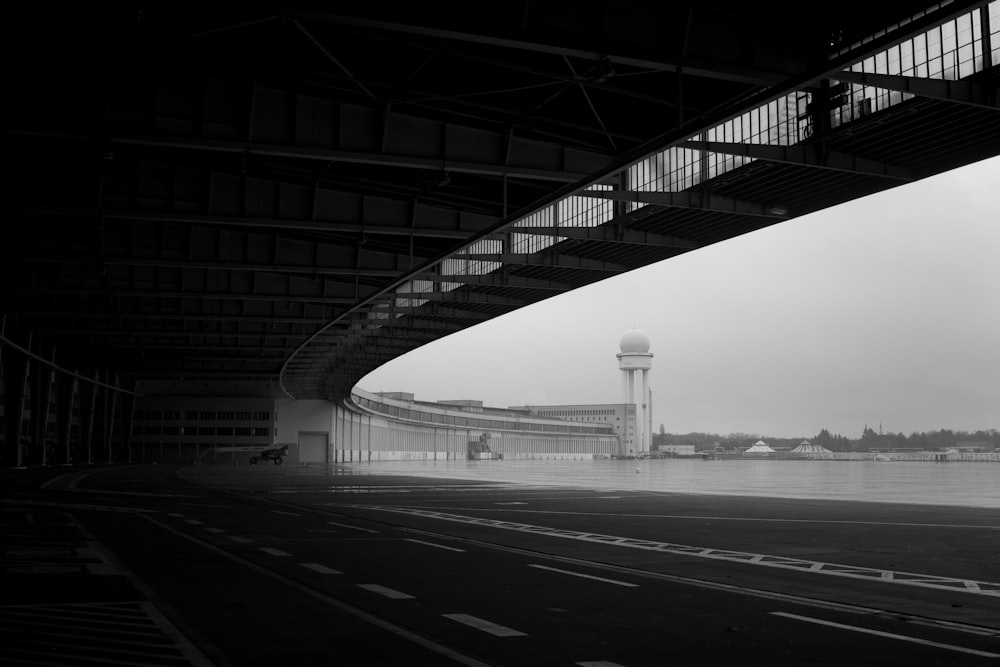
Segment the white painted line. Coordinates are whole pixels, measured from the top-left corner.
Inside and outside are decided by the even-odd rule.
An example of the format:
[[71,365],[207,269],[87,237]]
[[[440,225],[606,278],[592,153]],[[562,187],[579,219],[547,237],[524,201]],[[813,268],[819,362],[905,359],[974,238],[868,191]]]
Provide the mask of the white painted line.
[[191,519],[185,519],[185,522],[192,525],[203,525],[203,522],[199,520]]
[[[303,594],[375,627],[434,652],[449,660],[468,667],[489,667],[488,664],[442,644],[433,641],[404,627],[389,622],[364,610],[327,595],[311,587],[279,574],[272,568],[263,566],[174,528],[169,525],[139,512],[137,516],[162,529],[190,542],[194,543],[219,556],[246,567],[261,575],[272,579],[296,590]],[[193,667],[199,667],[203,664],[192,660]]]
[[442,616],[463,624],[499,637],[518,636],[527,636],[526,633],[514,630],[510,628],[493,623],[477,617],[466,614],[442,614]]
[[236,536],[230,536],[230,539],[235,542],[243,544],[247,544],[252,542],[252,540],[244,537]]
[[509,502],[496,502],[493,504],[498,505],[525,505],[529,504],[526,502],[516,501],[513,501]]
[[851,631],[910,642],[983,657],[994,658],[1000,658],[1000,654],[948,644],[912,637],[854,626],[782,612],[769,612],[773,615]]
[[270,547],[259,547],[259,551],[260,550],[270,555],[281,557],[286,557],[291,556],[291,554],[282,550],[276,548]]
[[583,661],[583,662],[574,663],[580,667],[625,667],[618,663],[607,661]]
[[379,531],[346,524],[331,521],[326,521],[330,525],[366,532],[371,533],[378,533]]
[[168,516],[175,518],[183,518],[185,515],[181,513],[169,513]]
[[638,584],[631,583],[577,572],[565,570],[537,564],[528,564],[529,567],[551,571],[578,577],[590,579],[627,587],[638,587]]
[[306,568],[321,574],[327,574],[332,575],[341,574],[341,572],[318,563],[301,563],[302,566]]
[[451,551],[464,553],[466,551],[463,549],[457,548],[434,543],[416,539],[406,538],[406,541],[408,541],[416,543]]
[[902,585],[926,587],[940,590],[957,591],[969,594],[1000,597],[1000,582],[989,582],[884,570],[755,553],[629,538],[470,516],[414,508],[365,505],[365,508],[428,518],[529,533],[533,535],[577,540],[595,543],[734,562],[749,565],[769,567]]
[[209,532],[218,534],[222,533],[226,532],[222,529],[213,527],[206,527],[205,530]]
[[413,599],[414,596],[392,589],[376,584],[358,584],[358,587],[381,595],[393,599]]
[[270,510],[271,513],[296,517],[300,517],[303,515],[296,513],[289,512],[278,510]]

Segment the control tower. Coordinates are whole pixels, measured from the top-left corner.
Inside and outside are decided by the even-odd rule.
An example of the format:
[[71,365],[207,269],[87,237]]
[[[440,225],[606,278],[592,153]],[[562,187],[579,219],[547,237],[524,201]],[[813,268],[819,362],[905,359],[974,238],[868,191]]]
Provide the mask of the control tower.
[[[650,340],[646,333],[638,329],[632,329],[625,332],[620,341],[620,351],[617,355],[623,379],[623,403],[636,406],[635,445],[626,447],[638,456],[649,455],[651,433],[647,433],[646,423],[651,416],[648,412],[649,408],[649,385],[648,374],[651,369],[653,354],[649,352]],[[642,384],[641,395],[636,397],[636,371],[642,372]]]

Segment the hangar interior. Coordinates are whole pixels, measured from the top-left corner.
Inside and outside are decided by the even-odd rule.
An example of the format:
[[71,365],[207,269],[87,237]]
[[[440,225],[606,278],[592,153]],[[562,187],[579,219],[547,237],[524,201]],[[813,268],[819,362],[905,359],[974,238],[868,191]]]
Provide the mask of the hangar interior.
[[[997,75],[1000,58],[1000,3],[963,0],[941,3],[827,3],[803,9],[801,3],[527,1],[514,3],[436,3],[434,12],[417,3],[249,3],[237,6],[152,0],[141,3],[16,7],[5,18],[6,103],[0,110],[6,157],[0,242],[0,466],[131,460],[137,433],[156,428],[230,429],[257,442],[281,440],[278,403],[316,402],[355,420],[351,391],[369,371],[430,341],[579,287],[742,234],[1000,154]],[[165,420],[167,398],[187,400],[182,419]]]

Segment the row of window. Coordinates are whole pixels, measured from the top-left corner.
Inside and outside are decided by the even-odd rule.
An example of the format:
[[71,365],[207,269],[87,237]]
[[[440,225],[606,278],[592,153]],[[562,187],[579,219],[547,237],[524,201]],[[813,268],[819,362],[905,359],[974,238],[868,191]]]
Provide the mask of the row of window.
[[527,422],[470,417],[404,408],[385,404],[355,395],[354,399],[358,405],[395,418],[412,420],[430,424],[440,424],[452,426],[460,426],[488,430],[513,430],[552,433],[586,433],[597,434],[610,433],[611,426],[606,424],[582,425],[542,424]]
[[574,410],[541,410],[537,411],[537,415],[544,416],[571,417],[594,416],[600,416],[615,415],[615,409],[576,409]]
[[271,421],[271,411],[199,411],[191,410],[185,411],[167,410],[163,411],[157,410],[136,410],[133,417],[137,421],[177,421],[181,420],[192,421]]
[[196,436],[269,436],[271,431],[270,427],[226,427],[204,426],[163,426],[146,424],[134,426],[133,433],[137,436],[183,436],[187,437]]

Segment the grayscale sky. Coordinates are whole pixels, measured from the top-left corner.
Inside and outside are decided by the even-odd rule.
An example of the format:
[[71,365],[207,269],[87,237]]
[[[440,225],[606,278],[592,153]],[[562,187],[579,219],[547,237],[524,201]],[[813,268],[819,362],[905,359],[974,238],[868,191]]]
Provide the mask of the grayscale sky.
[[1000,428],[1000,158],[993,159],[805,216],[554,297],[424,346],[372,372],[358,384],[367,391],[411,391],[418,400],[477,399],[489,406],[623,402],[616,356],[621,335],[630,328],[643,329],[651,338],[654,429],[670,432],[747,433],[782,437],[813,436],[822,429],[857,438],[866,424],[892,432]]

